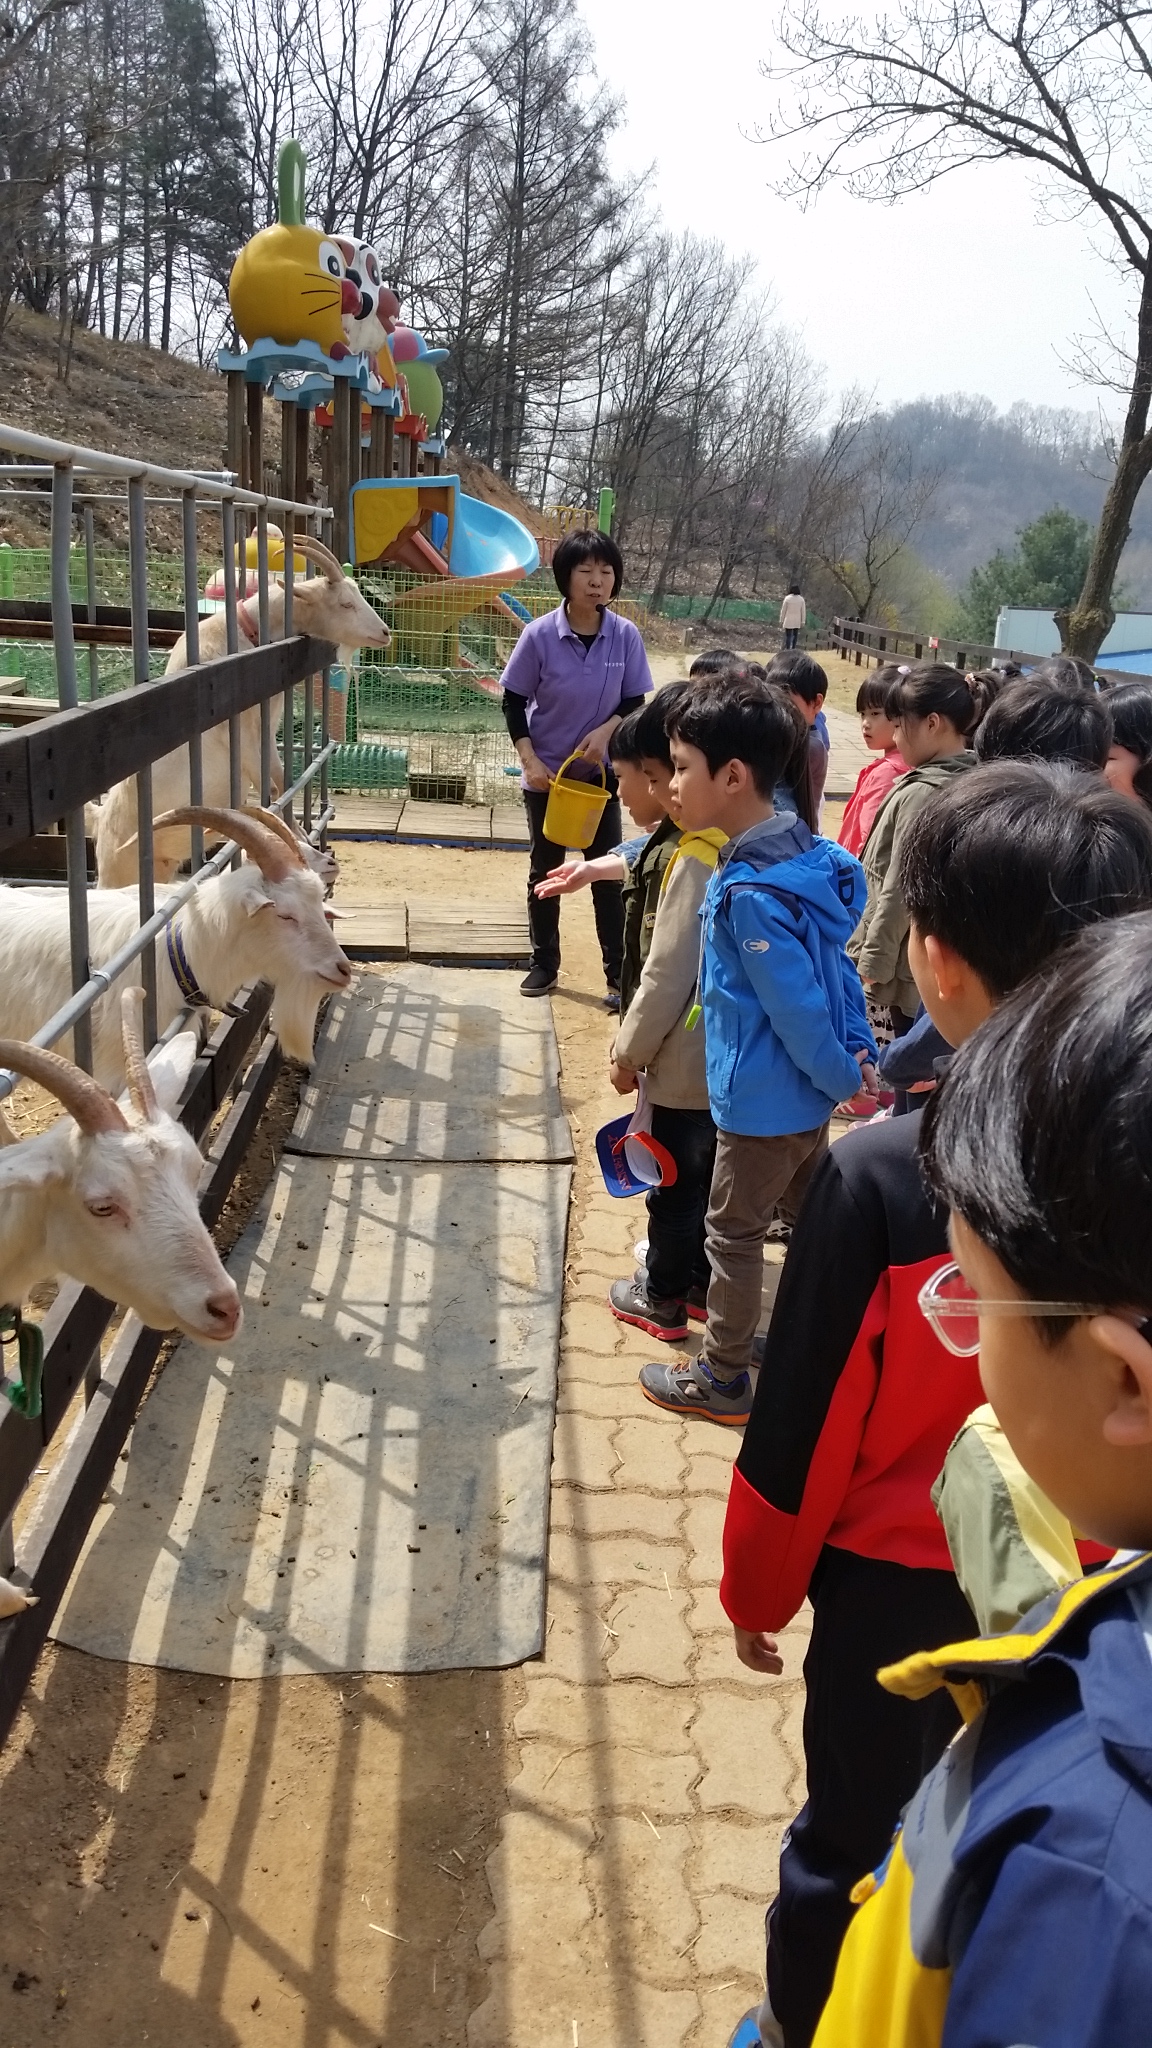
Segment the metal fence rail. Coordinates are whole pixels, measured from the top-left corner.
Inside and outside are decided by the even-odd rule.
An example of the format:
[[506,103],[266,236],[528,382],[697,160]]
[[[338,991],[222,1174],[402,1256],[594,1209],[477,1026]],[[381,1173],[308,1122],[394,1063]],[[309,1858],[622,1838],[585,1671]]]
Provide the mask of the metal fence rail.
[[[38,489],[50,480],[52,518],[48,600],[0,595],[0,638],[6,613],[25,644],[51,650],[59,710],[0,734],[0,854],[64,826],[73,995],[34,1034],[47,1046],[71,1030],[77,1063],[91,1070],[91,1008],[135,958],[141,961],[146,1044],[156,1038],[156,938],[183,902],[238,854],[229,844],[205,862],[202,830],[192,830],[192,875],[155,902],[151,765],[176,749],[187,748],[191,803],[202,801],[201,734],[228,723],[230,804],[243,801],[239,717],[260,706],[260,798],[270,802],[273,736],[280,718],[287,762],[299,771],[276,805],[289,816],[299,791],[304,829],[315,837],[328,820],[328,671],[335,649],[292,631],[293,540],[311,529],[324,534],[331,516],[325,507],[245,491],[229,476],[204,477],[35,436],[0,422],[0,468],[11,483],[26,470]],[[40,1596],[40,1606],[0,1623],[0,1740],[6,1732],[164,1338],[129,1317],[102,1368],[98,1345],[114,1310],[96,1295],[68,1282],[44,1322],[43,1415],[34,1422],[0,1401],[0,1571],[13,1568],[12,1516],[48,1442],[60,1428],[82,1383],[87,1401],[24,1535],[19,1562]],[[201,1213],[215,1221],[279,1068],[279,1048],[265,1032],[270,992],[258,986],[216,1033],[184,1091],[183,1120],[198,1138],[238,1088],[201,1177]],[[116,957],[91,971],[84,805],[129,776],[136,780],[139,861],[138,928]],[[92,500],[112,496],[126,509],[129,539],[124,582],[104,592],[93,585]],[[149,506],[177,501],[182,509],[183,550],[162,592],[150,589]],[[215,555],[223,562],[227,652],[200,665],[201,561]],[[277,515],[285,541],[283,638],[270,641],[268,515]],[[241,648],[237,563],[244,563],[249,533],[256,539],[258,644]],[[108,641],[122,643],[131,686],[97,698],[91,652]],[[151,672],[183,631],[190,666],[166,679]],[[297,686],[303,685],[302,743],[293,752]],[[77,589],[78,524],[84,544],[84,583]],[[80,651],[88,647],[87,689],[81,690]],[[0,1096],[10,1093],[16,1077],[0,1073]],[[317,728],[314,679],[323,675]],[[149,612],[156,593],[170,609]],[[241,1079],[253,1047],[259,1056]]]

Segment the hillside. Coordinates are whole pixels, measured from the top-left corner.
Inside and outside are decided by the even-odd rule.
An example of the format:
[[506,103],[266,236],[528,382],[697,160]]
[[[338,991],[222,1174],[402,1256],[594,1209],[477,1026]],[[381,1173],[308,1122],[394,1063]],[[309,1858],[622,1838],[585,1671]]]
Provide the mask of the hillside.
[[[76,333],[67,383],[58,378],[55,322],[17,308],[0,338],[0,419],[19,428],[107,452],[130,455],[167,467],[218,470],[225,466],[226,414],[225,381],[214,372],[138,344],[115,342],[82,329]],[[459,465],[465,490],[514,513],[538,536],[543,529],[540,513],[497,475],[465,456]],[[15,498],[0,478],[0,539],[15,545],[43,545],[48,523],[48,507]],[[124,517],[114,507],[95,507],[98,536],[117,545],[126,542]],[[166,516],[158,507],[152,526],[153,535],[178,543],[180,515],[174,510]],[[279,410],[269,401],[266,407],[265,445],[270,452],[279,449]]]
[[[942,470],[942,480],[927,517],[912,540],[917,556],[958,590],[974,567],[985,563],[999,548],[1011,552],[1018,531],[1056,504],[1096,524],[1112,464],[1089,415],[1057,414],[1021,405],[1001,415],[985,399],[961,396],[919,400],[893,409],[888,415],[895,433],[910,442],[921,464]],[[1139,499],[1119,578],[1127,604],[1138,605],[1152,600],[1152,489]]]

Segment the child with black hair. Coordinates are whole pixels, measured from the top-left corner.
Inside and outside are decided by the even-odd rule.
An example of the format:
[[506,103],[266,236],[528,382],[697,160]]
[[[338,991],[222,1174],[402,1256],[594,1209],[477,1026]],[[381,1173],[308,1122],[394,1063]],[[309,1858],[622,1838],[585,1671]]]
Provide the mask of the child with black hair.
[[896,728],[886,709],[891,685],[899,679],[900,671],[895,664],[885,664],[866,675],[857,692],[856,703],[864,744],[880,756],[860,770],[851,798],[845,808],[837,841],[859,858],[881,805],[899,777],[907,772],[907,765],[896,744]]
[[[575,754],[594,772],[602,768],[611,734],[622,718],[640,707],[652,686],[644,644],[636,625],[607,608],[623,582],[623,558],[615,542],[607,534],[583,530],[568,535],[556,550],[552,565],[562,604],[525,627],[502,675],[504,719],[522,765],[521,785],[530,833],[528,911],[533,963],[521,984],[522,995],[546,996],[557,984],[560,963],[559,900],[537,894],[536,883],[565,860],[567,849],[546,837],[544,829],[550,783],[563,763]],[[618,1010],[623,914],[619,884],[604,880],[593,883],[594,911],[607,988],[605,1007]],[[608,772],[611,794],[588,852],[594,861],[620,840],[620,815],[614,777]]]
[[967,1727],[916,1791],[884,1866],[854,1890],[861,1907],[847,1934],[815,2048],[975,2048],[1026,2041],[1047,2048],[1145,2048],[1152,2005],[1152,1459],[1152,1176],[1152,915],[1145,911],[1082,932],[968,1039],[925,1120],[924,1167],[938,1205],[949,1212],[954,1263],[921,1292],[922,1315],[951,1353],[976,1360],[988,1399],[1025,1470],[1074,1526],[1129,1555],[1034,1606],[1010,1634],[930,1648],[879,1673],[897,1703],[941,1697],[945,1685],[962,1704]]
[[1152,808],[1152,681],[1142,679],[1119,686],[1108,694],[1106,700],[1112,723],[1112,742],[1104,768],[1105,779],[1119,792]]
[[[980,763],[1009,759],[1046,760],[1089,771],[1105,769],[1112,735],[1110,699],[1091,694],[1078,684],[1039,681],[1030,677],[1009,681],[994,694],[973,736],[973,752]],[[935,1085],[941,1061],[949,1051],[929,1015],[922,1011],[909,1031],[881,1049],[879,1071],[883,1082],[900,1092],[899,1099],[906,1105],[915,1093]],[[974,692],[981,678],[968,676]]]
[[862,853],[868,900],[849,949],[872,1000],[890,1009],[897,1035],[909,1028],[920,1000],[908,962],[908,911],[899,891],[899,863],[903,838],[917,815],[937,791],[976,765],[967,737],[974,721],[974,698],[963,674],[944,664],[920,664],[900,673],[885,703],[908,772],[897,780],[880,808]]
[[703,652],[695,657],[689,668],[689,680],[698,681],[723,673],[732,666],[740,666],[741,658],[734,650],[717,648]]
[[799,650],[786,650],[774,656],[767,669],[767,680],[783,688],[788,693],[809,729],[808,767],[811,796],[811,824],[815,830],[820,816],[830,753],[830,734],[822,708],[827,694],[827,677],[824,669],[813,657]]
[[[896,1702],[874,1684],[876,1665],[963,1635],[972,1626],[929,1495],[951,1440],[981,1398],[974,1360],[956,1357],[922,1321],[917,1294],[950,1261],[945,1216],[925,1193],[918,1160],[922,1111],[849,1133],[819,1163],[796,1225],[782,1274],[752,1413],[734,1473],[725,1528],[721,1600],[734,1626],[738,1656],[754,1671],[781,1668],[774,1637],[809,1596],[814,1610],[804,1727],[809,1799],[781,1848],[780,1893],[769,1915],[768,1999],[733,2041],[807,2048],[830,1987],[855,1881],[881,1859],[900,1810],[957,1725],[949,1698]],[[999,763],[960,777],[923,807],[904,837],[899,883],[912,920],[911,962],[930,1013],[953,1046],[967,1039],[1004,997],[1086,924],[1152,906],[1152,820],[1093,778],[1041,764]]]
[[[704,1229],[717,1137],[710,1112],[703,1032],[686,1028],[695,997],[699,959],[701,905],[725,839],[722,831],[685,829],[671,784],[673,773],[667,725],[690,688],[683,684],[660,691],[637,717],[634,739],[655,800],[668,807],[672,837],[652,867],[653,881],[644,888],[644,935],[640,971],[633,983],[626,944],[626,979],[621,1026],[610,1054],[610,1077],[619,1094],[633,1093],[642,1074],[652,1114],[652,1135],[670,1154],[676,1166],[675,1179],[647,1194],[648,1248],[644,1264],[609,1288],[609,1306],[616,1317],[664,1341],[681,1341],[691,1320],[704,1321],[710,1272]],[[640,888],[647,852],[637,865],[635,887]]]
[[876,1051],[865,1019],[862,990],[844,950],[859,911],[864,886],[858,862],[787,814],[776,816],[771,793],[806,743],[806,727],[781,690],[753,681],[722,677],[686,691],[667,722],[674,772],[672,792],[684,831],[718,830],[726,841],[704,899],[699,984],[710,1107],[718,1131],[716,1165],[705,1224],[710,1274],[704,1347],[691,1364],[644,1366],[639,1379],[645,1396],[662,1408],[730,1426],[743,1426],[751,1407],[750,1352],[762,1305],[764,1240],[775,1203],[810,1155],[824,1145],[834,1102],[855,1088]]
[[1111,698],[1088,693],[1082,686],[1054,683],[1029,677],[1013,681],[996,695],[974,732],[972,746],[978,762],[1002,759],[1047,759],[1090,770],[1103,770],[1112,741]]
[[671,779],[671,763],[645,762],[644,749],[658,732],[664,748],[662,713],[657,710],[655,697],[621,721],[608,740],[608,753],[624,804],[641,833],[594,858],[583,856],[562,863],[536,883],[536,896],[543,901],[605,882],[619,882],[624,888],[624,924],[620,979],[621,1011],[626,1009],[638,985],[655,917],[655,907],[663,877],[679,838],[679,829],[668,814],[667,786]]

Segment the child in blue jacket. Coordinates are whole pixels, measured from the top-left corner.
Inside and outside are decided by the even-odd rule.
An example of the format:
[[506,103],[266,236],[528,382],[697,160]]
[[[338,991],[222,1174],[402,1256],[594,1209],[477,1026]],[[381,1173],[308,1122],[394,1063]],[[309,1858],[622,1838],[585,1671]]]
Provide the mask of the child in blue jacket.
[[778,1197],[824,1148],[832,1107],[865,1083],[875,1091],[874,1048],[860,981],[845,949],[865,903],[865,884],[860,863],[833,842],[817,839],[794,815],[775,815],[771,793],[807,747],[808,729],[783,691],[751,678],[721,676],[687,693],[667,724],[674,767],[672,792],[685,831],[719,828],[728,834],[702,908],[700,991],[710,1105],[719,1138],[705,1233],[711,1272],[704,1343],[698,1360],[642,1368],[641,1391],[661,1408],[731,1426],[745,1423],[751,1408],[750,1349],[762,1309],[764,1239]]
[[1152,2031],[1152,1350],[1152,1186],[1147,1167],[1152,1148],[1152,913],[1141,911],[1089,928],[1067,944],[962,1045],[924,1119],[923,1161],[931,1192],[950,1213],[955,1266],[934,1274],[920,1306],[950,1350],[978,1358],[983,1387],[1013,1450],[1032,1479],[1081,1532],[1128,1555],[1040,1601],[1009,1632],[921,1652],[879,1673],[894,1695],[921,1700],[946,1685],[968,1724],[915,1794],[885,1865],[856,1888],[860,1911],[848,1931],[814,2048],[971,2048],[1030,2043],[1036,2048],[1144,2048]]

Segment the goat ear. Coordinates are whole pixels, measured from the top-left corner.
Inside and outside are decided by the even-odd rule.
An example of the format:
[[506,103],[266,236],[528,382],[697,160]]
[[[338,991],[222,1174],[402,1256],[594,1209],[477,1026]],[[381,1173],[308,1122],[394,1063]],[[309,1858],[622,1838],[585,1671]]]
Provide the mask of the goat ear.
[[33,1139],[0,1149],[0,1193],[39,1190],[61,1182],[68,1177],[53,1148],[41,1144]]
[[[167,1044],[154,1048],[148,1057],[148,1068],[160,1109],[169,1115],[173,1115],[198,1054],[198,1034],[194,1031],[186,1031],[179,1034]],[[119,1099],[121,1108],[127,1110],[130,1103],[126,1094]]]
[[246,886],[238,895],[239,907],[250,917],[261,911],[273,907],[266,886],[258,868],[251,864],[246,863],[239,872],[246,877]]

